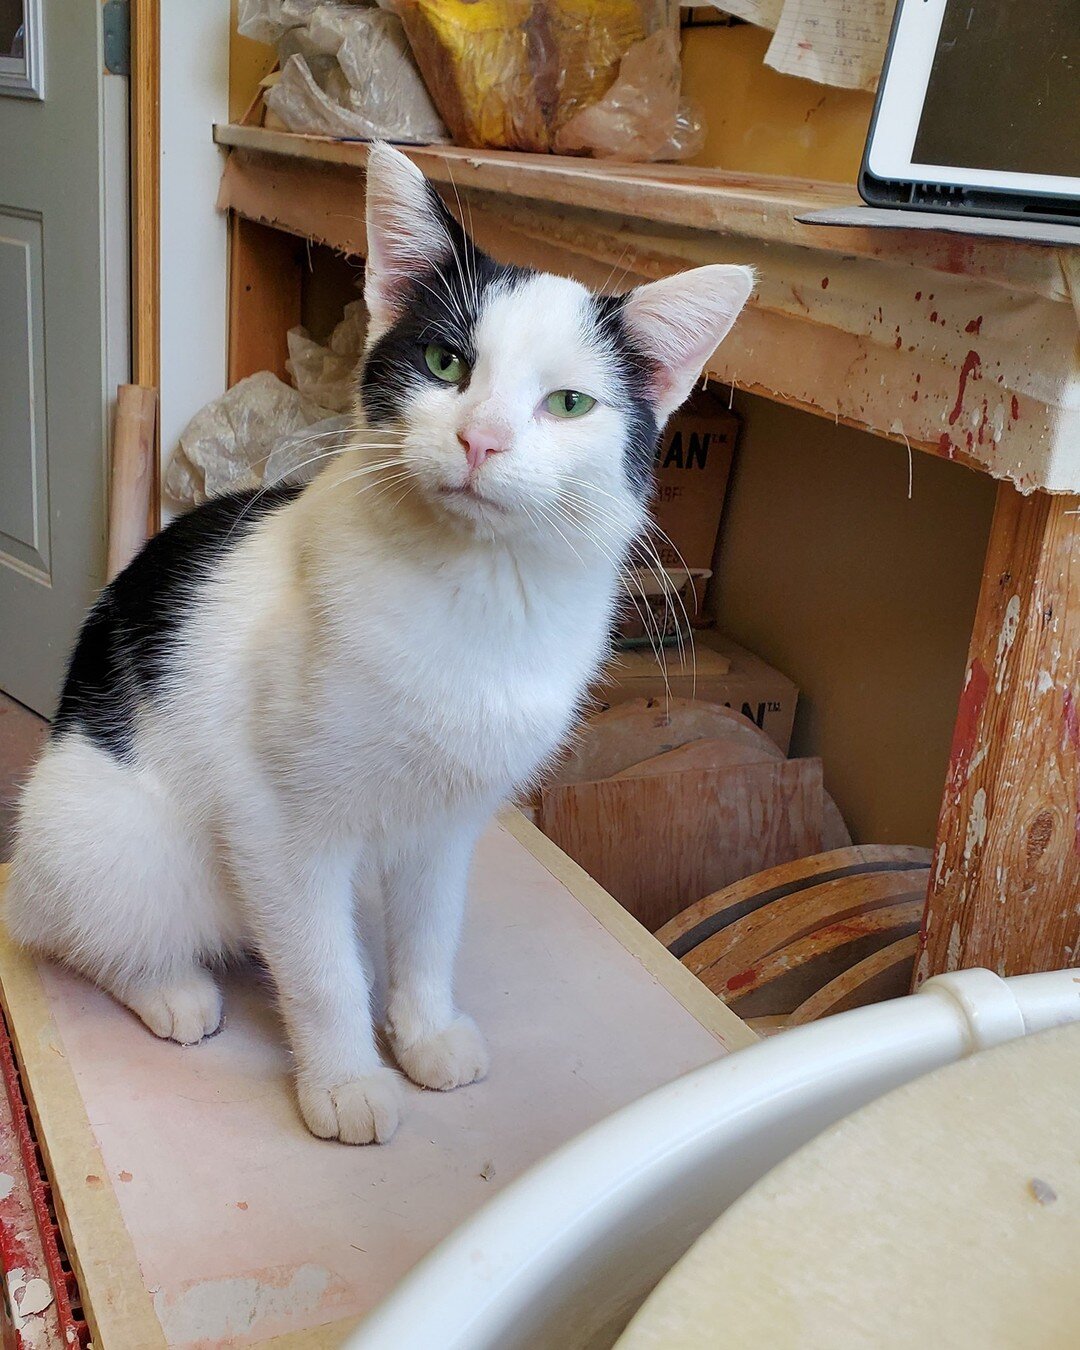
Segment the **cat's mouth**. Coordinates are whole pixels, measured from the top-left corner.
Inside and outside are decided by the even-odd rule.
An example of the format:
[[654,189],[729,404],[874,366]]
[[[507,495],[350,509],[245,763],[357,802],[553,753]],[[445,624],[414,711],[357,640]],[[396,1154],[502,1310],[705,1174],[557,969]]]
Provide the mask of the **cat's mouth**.
[[505,514],[507,508],[496,502],[481,492],[475,479],[469,478],[462,484],[456,486],[446,485],[440,486],[439,491],[440,495],[463,505],[467,503],[472,504],[479,508],[490,509]]

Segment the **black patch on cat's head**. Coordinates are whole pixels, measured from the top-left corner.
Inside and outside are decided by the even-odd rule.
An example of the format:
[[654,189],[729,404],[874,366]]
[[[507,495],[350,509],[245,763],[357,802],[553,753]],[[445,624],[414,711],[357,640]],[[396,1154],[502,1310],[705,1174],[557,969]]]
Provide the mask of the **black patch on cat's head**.
[[622,385],[622,408],[628,420],[628,432],[624,455],[628,483],[639,500],[646,500],[652,492],[654,467],[661,429],[649,392],[656,374],[655,362],[636,346],[624,319],[626,295],[594,295],[593,306],[599,339],[607,346],[616,376]]
[[425,364],[424,351],[428,343],[439,342],[459,354],[472,366],[476,360],[475,328],[490,291],[510,289],[533,274],[531,270],[496,262],[475,245],[428,182],[427,190],[431,206],[447,235],[449,249],[409,282],[401,298],[399,319],[373,344],[360,378],[361,401],[368,423],[381,429],[401,422],[411,395],[417,386],[435,379]]

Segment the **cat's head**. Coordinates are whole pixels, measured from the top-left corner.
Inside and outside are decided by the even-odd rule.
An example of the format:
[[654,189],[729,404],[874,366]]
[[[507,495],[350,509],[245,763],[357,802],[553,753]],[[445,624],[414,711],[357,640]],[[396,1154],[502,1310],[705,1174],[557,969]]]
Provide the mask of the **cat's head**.
[[369,341],[359,392],[367,425],[389,433],[402,469],[426,501],[458,520],[498,534],[534,530],[554,537],[605,522],[617,544],[636,532],[644,517],[658,435],[665,421],[690,393],[706,360],[728,331],[752,290],[753,273],[745,267],[709,265],[647,284],[620,296],[595,294],[573,280],[495,262],[475,246],[410,159],[386,145],[374,145],[368,161],[366,301],[370,312]]

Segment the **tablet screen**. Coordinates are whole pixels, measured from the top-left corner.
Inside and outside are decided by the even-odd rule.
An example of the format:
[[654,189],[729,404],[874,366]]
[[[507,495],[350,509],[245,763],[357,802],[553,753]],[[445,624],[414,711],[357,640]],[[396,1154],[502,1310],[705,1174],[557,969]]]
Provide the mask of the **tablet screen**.
[[947,0],[913,151],[917,163],[1080,177],[1080,0]]

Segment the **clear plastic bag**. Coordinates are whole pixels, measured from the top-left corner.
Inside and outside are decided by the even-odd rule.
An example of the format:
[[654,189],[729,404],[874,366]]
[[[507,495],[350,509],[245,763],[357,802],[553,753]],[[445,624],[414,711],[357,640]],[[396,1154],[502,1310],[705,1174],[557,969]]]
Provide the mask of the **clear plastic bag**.
[[446,131],[416,66],[399,17],[377,6],[343,3],[312,3],[308,0],[241,0],[241,33],[276,43],[282,63],[281,75],[266,93],[266,109],[289,130],[301,133],[365,139],[383,138],[401,142],[427,143],[447,140]]
[[630,48],[622,60],[616,81],[602,98],[573,117],[556,135],[553,148],[557,153],[615,157],[636,161],[677,160],[693,157],[704,145],[704,125],[697,109],[680,95],[681,75],[678,33],[663,28]]
[[313,12],[325,0],[239,0],[237,10],[237,31],[242,36],[271,45],[275,45],[287,30],[304,24]]
[[263,481],[264,469],[271,450],[285,433],[298,433],[325,419],[330,412],[307,398],[266,370],[240,381],[218,399],[205,406],[188,422],[170,459],[165,476],[165,490],[177,502],[198,503],[225,492],[259,486]]

